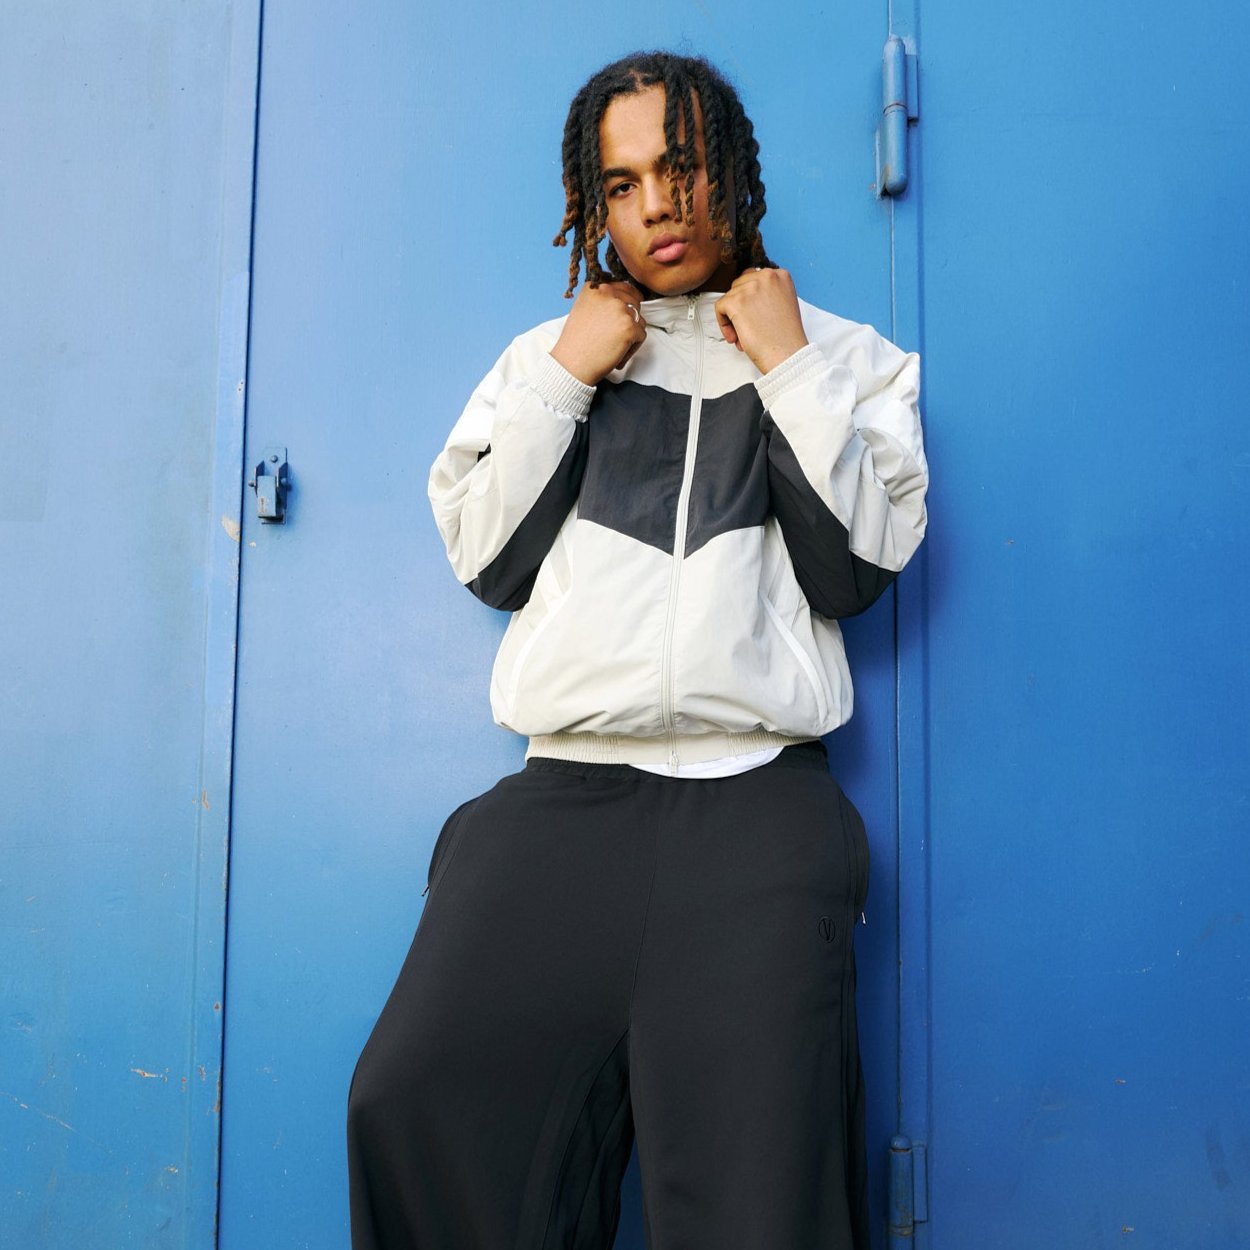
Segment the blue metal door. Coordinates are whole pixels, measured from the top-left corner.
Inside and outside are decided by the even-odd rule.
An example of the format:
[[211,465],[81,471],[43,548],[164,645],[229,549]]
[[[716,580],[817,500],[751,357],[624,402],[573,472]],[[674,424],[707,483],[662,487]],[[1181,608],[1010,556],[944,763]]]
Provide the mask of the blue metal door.
[[5,5],[0,55],[0,237],[4,253],[0,298],[0,955],[0,1245],[10,1249],[212,1250],[217,1196],[226,870],[252,168],[259,4],[190,0],[175,7],[138,3]]
[[[558,146],[567,101],[592,69],[637,45],[703,51],[736,79],[757,125],[770,207],[764,226],[771,254],[791,270],[804,297],[891,334],[891,205],[875,199],[872,137],[880,112],[885,7],[877,3],[765,11],[742,0],[709,8],[648,2],[612,11],[565,2],[544,6],[415,6],[395,0],[358,9],[318,2],[265,5],[259,130],[247,465],[261,464],[270,445],[287,450],[291,490],[283,523],[244,522],[229,927],[221,1246],[341,1247],[346,1244],[345,1104],[352,1067],[413,935],[433,839],[450,810],[521,764],[524,742],[491,723],[487,674],[507,617],[479,604],[452,577],[425,498],[426,473],[470,391],[514,334],[562,311],[567,254],[549,245],[563,212]],[[855,720],[829,741],[839,776],[868,822],[874,858],[867,922],[857,938],[871,1138],[881,1151],[874,1202],[883,1207],[884,1148],[895,1126],[897,1003],[895,896],[895,666],[891,596],[847,630],[857,689]],[[629,1170],[619,1245],[640,1246],[636,1162]]]
[[[1250,1246],[1250,806],[1250,658],[1244,629],[1250,593],[1243,518],[1250,485],[1250,323],[1244,122],[1250,95],[1243,57],[1250,31],[1245,5],[1008,5],[976,1],[923,12],[923,278],[928,446],[934,470],[925,603],[903,625],[926,632],[928,665],[905,677],[901,697],[927,747],[931,1013],[904,1020],[908,1070],[932,1072],[931,1100],[905,1099],[904,1131],[929,1145],[928,1218],[910,1244],[1012,1250],[1110,1246],[1218,1250]],[[923,913],[904,909],[904,948],[922,950]]]

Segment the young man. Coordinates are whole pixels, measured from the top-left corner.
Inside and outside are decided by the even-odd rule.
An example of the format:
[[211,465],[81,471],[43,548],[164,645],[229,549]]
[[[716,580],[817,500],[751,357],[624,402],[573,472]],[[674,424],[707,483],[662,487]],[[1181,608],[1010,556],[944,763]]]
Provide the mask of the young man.
[[752,128],[733,89],[704,60],[652,53],[628,56],[595,74],[572,102],[564,136],[565,235],[574,232],[569,294],[584,263],[588,277],[567,315],[517,336],[470,398],[430,474],[429,496],[456,575],[485,602],[514,611],[494,665],[489,696],[497,722],[529,737],[525,768],[456,808],[431,854],[427,901],[409,955],[354,1074],[349,1119],[353,1246],[450,1250],[609,1250],[618,1223],[620,1179],[636,1137],[649,1250],[868,1250],[862,1079],[855,1016],[854,925],[869,886],[863,823],[830,774],[822,738],[851,715],[851,684],[836,619],[865,609],[893,581],[924,535],[927,476],[918,411],[918,362],[875,332],[799,300],[789,274],[768,260],[758,226],[766,207]]

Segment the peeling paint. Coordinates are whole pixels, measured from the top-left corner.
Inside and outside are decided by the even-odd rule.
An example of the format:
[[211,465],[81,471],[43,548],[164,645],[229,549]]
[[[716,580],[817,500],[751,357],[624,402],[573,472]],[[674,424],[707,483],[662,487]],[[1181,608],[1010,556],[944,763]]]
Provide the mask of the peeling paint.
[[241,533],[241,527],[238,521],[226,515],[224,513],[221,517],[221,525],[229,537],[236,542],[240,541]]
[[202,789],[200,795],[199,801],[203,809],[207,811],[210,810],[210,804],[208,798],[206,789]]
[[160,1079],[166,1082],[168,1081],[168,1073],[163,1074],[155,1072],[151,1072],[138,1067],[133,1067],[129,1070],[145,1079]]

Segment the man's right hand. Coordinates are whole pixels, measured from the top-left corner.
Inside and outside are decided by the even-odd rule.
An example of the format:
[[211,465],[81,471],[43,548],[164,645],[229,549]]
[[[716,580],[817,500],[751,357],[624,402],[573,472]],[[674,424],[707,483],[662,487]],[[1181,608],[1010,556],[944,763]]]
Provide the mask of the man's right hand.
[[584,283],[577,294],[560,336],[550,353],[565,369],[587,385],[595,386],[610,372],[625,365],[645,339],[647,327],[641,312],[642,294],[629,282],[610,282],[593,288]]

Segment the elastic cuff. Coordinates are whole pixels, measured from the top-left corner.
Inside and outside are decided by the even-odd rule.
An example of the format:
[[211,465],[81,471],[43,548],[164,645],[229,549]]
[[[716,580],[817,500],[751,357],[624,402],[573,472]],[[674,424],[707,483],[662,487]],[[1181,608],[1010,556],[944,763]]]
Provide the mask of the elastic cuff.
[[824,368],[825,358],[816,344],[808,343],[759,378],[754,383],[765,409],[769,409],[780,396],[791,389],[818,376]]
[[577,418],[585,417],[589,411],[596,388],[583,382],[562,366],[551,354],[547,352],[530,384],[539,396],[553,408]]

